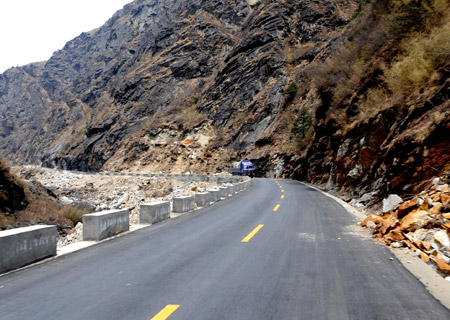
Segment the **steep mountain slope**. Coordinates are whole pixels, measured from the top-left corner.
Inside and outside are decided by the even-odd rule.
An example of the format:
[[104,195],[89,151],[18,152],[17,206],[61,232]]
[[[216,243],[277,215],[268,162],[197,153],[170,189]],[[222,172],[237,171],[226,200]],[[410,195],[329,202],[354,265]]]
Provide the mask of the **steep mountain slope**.
[[[229,1],[218,4],[212,1],[191,1],[179,3],[168,1],[136,1],[117,13],[101,28],[79,36],[53,55],[48,62],[8,70],[0,79],[0,110],[2,125],[0,145],[2,152],[16,162],[39,162],[71,169],[96,170],[103,168],[122,168],[137,162],[141,166],[149,165],[154,169],[168,169],[167,158],[180,169],[203,170],[206,163],[212,170],[229,162],[230,150],[250,152],[256,142],[268,144],[263,132],[272,124],[284,103],[283,94],[286,78],[285,37],[295,30],[308,27],[310,40],[319,39],[323,42],[327,34],[343,22],[327,23],[326,19],[339,10],[338,6],[332,1],[306,2],[302,5],[311,17],[309,22],[299,22],[301,13],[293,6],[282,2],[251,6],[245,1]],[[351,6],[341,8],[349,15],[352,11]]]
[[355,196],[374,191],[379,197],[390,192],[413,193],[418,185],[432,176],[448,174],[450,115],[448,109],[449,76],[448,2],[444,0],[414,1],[373,0],[369,2],[348,0],[260,1],[233,0],[220,2],[208,0],[171,1],[139,0],[128,5],[118,12],[101,28],[82,34],[53,55],[49,61],[11,69],[0,76],[0,152],[16,163],[31,162],[71,169],[89,170],[210,171],[223,170],[232,161],[248,156],[256,162],[261,174],[274,172],[327,185],[329,189],[345,190]]

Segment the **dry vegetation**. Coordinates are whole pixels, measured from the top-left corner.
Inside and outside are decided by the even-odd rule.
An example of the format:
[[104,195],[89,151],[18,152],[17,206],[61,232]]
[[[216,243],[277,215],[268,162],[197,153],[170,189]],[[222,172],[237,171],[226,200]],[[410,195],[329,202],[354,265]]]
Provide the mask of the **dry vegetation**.
[[37,183],[33,184],[29,184],[21,180],[12,172],[8,163],[0,155],[0,230],[9,227],[21,227],[38,224],[53,224],[58,225],[61,229],[70,228],[82,220],[82,215],[88,212],[74,206],[64,206],[60,204],[57,199],[49,195],[48,190]]
[[[347,38],[325,62],[317,60],[297,72],[296,78],[302,88],[311,82],[321,98],[323,107],[312,110],[318,119],[331,120],[336,121],[345,131],[351,129],[354,121],[363,121],[394,105],[401,105],[405,108],[409,107],[411,101],[422,102],[428,98],[430,93],[441,85],[450,67],[450,3],[445,0],[416,1],[412,0],[393,1],[389,0],[377,0],[359,8],[353,19],[342,32]],[[356,104],[360,112],[356,118],[349,117],[341,109]]]

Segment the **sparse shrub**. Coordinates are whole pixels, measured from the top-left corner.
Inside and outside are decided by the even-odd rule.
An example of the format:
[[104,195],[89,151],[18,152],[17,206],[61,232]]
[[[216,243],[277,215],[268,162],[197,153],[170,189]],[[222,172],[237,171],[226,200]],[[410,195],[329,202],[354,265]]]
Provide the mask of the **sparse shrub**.
[[84,210],[81,210],[71,206],[68,206],[64,208],[62,212],[62,216],[66,219],[67,219],[71,220],[74,224],[75,226],[78,222],[82,222],[83,215],[88,213]]
[[298,86],[296,82],[291,82],[287,88],[285,89],[284,94],[290,95],[293,96],[295,95],[298,89]]
[[250,6],[253,8],[255,8],[261,5],[262,3],[262,1],[258,1],[252,5]]

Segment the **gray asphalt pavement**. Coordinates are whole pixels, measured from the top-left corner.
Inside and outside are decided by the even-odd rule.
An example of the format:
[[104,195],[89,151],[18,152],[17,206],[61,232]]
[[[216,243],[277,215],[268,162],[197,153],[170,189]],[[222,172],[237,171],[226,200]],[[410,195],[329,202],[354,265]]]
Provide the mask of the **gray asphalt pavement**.
[[[450,312],[436,301],[425,289],[422,284],[401,265],[387,249],[366,238],[355,226],[355,219],[338,204],[321,193],[294,181],[282,180],[277,181],[268,179],[254,179],[253,187],[215,205],[129,234],[45,263],[0,277],[0,320],[41,319],[106,319],[150,319],[158,314],[158,319],[307,319],[450,319]],[[167,305],[176,305],[164,316]],[[247,237],[248,242],[241,242]]]

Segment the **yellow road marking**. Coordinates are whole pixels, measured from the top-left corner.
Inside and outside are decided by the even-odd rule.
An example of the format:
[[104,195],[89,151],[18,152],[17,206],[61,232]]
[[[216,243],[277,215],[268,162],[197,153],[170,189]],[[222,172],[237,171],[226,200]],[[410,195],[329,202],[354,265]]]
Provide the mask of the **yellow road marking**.
[[274,207],[273,211],[276,211],[274,212],[278,211],[278,210],[280,206],[280,204],[278,204]]
[[283,186],[279,185],[280,188],[283,188],[281,187]]
[[281,199],[284,199],[285,195],[283,195],[282,194]]
[[259,225],[248,235],[240,242],[248,242],[260,229],[264,227],[264,226],[265,225],[261,224]]
[[179,305],[167,305],[167,306],[151,319],[152,320],[164,320],[166,319],[180,307]]
[[280,191],[284,193],[284,190],[283,189]]

